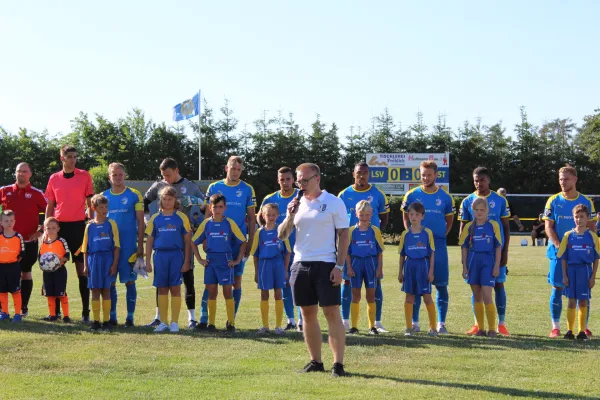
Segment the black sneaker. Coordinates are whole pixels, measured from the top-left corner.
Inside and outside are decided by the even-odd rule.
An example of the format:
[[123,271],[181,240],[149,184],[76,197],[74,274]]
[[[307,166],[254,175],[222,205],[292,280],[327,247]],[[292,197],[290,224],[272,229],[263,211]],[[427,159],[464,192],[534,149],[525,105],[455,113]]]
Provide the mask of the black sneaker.
[[340,377],[342,377],[346,375],[343,364],[339,363],[334,363],[331,372],[331,376],[335,378]]
[[110,319],[108,322],[111,326],[116,327],[118,325],[118,321],[115,319]]
[[129,328],[134,327],[134,323],[133,320],[127,319],[126,318],[125,324],[125,328]]
[[54,322],[58,320],[58,317],[56,316],[52,316],[48,315],[48,316],[42,318],[43,321],[52,322]]
[[99,331],[102,327],[102,326],[99,321],[94,321],[91,325],[90,330],[93,331]]
[[108,321],[106,321],[102,323],[102,330],[106,332],[111,332],[113,329],[113,325]]
[[208,326],[208,324],[204,322],[199,322],[201,323],[198,323],[194,329],[194,330],[199,331],[203,331],[207,330]]
[[190,322],[189,320],[188,327],[190,329],[196,329],[194,328],[198,325],[197,321],[193,320],[191,320]]
[[303,373],[314,372],[324,372],[324,364],[321,362],[317,362],[313,360],[312,360],[307,364],[305,365],[303,369],[299,372]]
[[352,335],[360,333],[359,332],[359,330],[357,328],[353,327],[348,331],[348,334]]
[[378,332],[377,328],[373,327],[369,329],[368,333],[371,335],[377,335],[379,334],[379,330]]
[[226,327],[227,332],[234,333],[235,333],[236,329],[235,326],[230,324],[227,320]]
[[284,331],[292,330],[296,329],[296,325],[291,323],[288,323],[286,327],[285,326]]
[[216,332],[217,330],[215,326],[215,325],[211,325],[213,324],[207,326],[207,331],[210,332]]
[[90,322],[89,312],[83,312],[82,315],[82,321],[85,322]]
[[576,337],[576,339],[581,340],[587,340],[589,339],[585,332],[583,331],[581,331],[581,333],[580,331]]
[[63,316],[63,322],[66,323],[71,323],[72,321],[70,317],[69,316],[65,316],[64,318]]
[[303,326],[302,324],[298,324],[297,327],[297,332],[303,332]]
[[21,314],[22,317],[27,317],[28,315],[28,310],[27,308],[23,308]]
[[573,340],[575,339],[575,337],[571,330],[567,331],[565,335],[564,334],[564,339]]
[[160,325],[161,321],[158,319],[154,319],[153,321],[148,324],[145,325],[145,327],[149,327],[154,328]]

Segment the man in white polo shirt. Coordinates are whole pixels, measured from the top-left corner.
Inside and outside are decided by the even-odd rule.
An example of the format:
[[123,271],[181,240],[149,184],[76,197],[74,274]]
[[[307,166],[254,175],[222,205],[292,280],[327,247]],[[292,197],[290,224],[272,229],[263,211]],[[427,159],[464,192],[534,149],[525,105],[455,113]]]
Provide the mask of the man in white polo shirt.
[[290,281],[294,303],[301,308],[304,325],[304,338],[312,360],[304,367],[303,372],[325,371],[321,356],[322,338],[318,318],[318,305],[322,308],[328,324],[329,344],[333,353],[334,361],[332,372],[333,377],[344,376],[343,358],[345,347],[345,333],[340,313],[340,285],[342,281],[342,272],[349,242],[348,232],[349,224],[345,205],[342,200],[320,188],[320,171],[318,165],[306,163],[297,167],[296,172],[297,179],[296,184],[304,193],[298,202],[297,198],[290,202],[286,218],[280,226],[278,232],[279,240],[287,239],[295,227],[296,241],[294,248],[294,261],[290,270]]

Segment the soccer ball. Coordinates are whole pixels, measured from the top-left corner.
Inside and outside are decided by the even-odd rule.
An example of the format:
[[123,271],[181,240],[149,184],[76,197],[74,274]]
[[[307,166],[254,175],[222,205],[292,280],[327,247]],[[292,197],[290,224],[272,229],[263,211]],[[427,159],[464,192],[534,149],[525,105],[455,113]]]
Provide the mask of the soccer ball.
[[41,270],[47,272],[53,272],[61,266],[61,262],[58,256],[55,253],[50,252],[42,254],[39,260],[39,265]]

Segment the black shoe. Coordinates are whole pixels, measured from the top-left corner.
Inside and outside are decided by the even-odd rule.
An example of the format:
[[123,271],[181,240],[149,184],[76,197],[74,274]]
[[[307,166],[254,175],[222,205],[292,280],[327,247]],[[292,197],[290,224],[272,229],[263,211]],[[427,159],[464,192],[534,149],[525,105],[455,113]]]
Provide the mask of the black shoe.
[[28,316],[28,308],[23,308],[21,314],[22,317],[24,317]]
[[350,335],[358,334],[359,332],[359,330],[357,328],[353,327],[348,331],[349,336]]
[[581,331],[581,333],[580,331],[576,337],[576,339],[581,340],[587,340],[589,339],[585,332],[583,331]]
[[[573,340],[575,339],[575,337],[573,333],[569,330],[564,336],[564,339]],[[585,333],[584,334],[585,336]]]
[[346,375],[343,364],[339,363],[334,363],[331,372],[331,376],[335,378],[340,377],[342,377]]
[[99,321],[94,321],[91,325],[90,330],[93,331],[99,331],[102,327],[102,326]]
[[321,362],[317,362],[313,360],[311,360],[308,364],[307,363],[301,371],[300,370],[301,373],[316,372],[324,372],[324,364]]
[[377,335],[379,334],[379,330],[378,332],[377,328],[373,327],[369,329],[368,333],[372,335]]
[[90,322],[89,312],[83,312],[82,315],[82,321],[85,322]]
[[129,328],[134,327],[134,325],[133,320],[127,319],[126,318],[125,326],[124,324],[125,328]]
[[116,319],[114,320],[112,319],[107,322],[112,326],[115,327],[118,325],[118,321]]
[[208,324],[204,322],[199,322],[201,323],[198,323],[194,329],[194,330],[199,331],[203,331],[207,330],[208,326]]
[[234,333],[235,333],[236,329],[235,326],[230,324],[227,320],[226,327],[227,332]]
[[108,321],[104,321],[102,325],[102,330],[106,332],[111,332],[113,329],[113,325]]
[[296,325],[291,323],[288,323],[286,327],[285,326],[284,331],[292,330],[296,329]]
[[297,327],[297,332],[303,332],[303,326],[302,324],[298,324]]
[[207,326],[207,331],[210,332],[216,332],[217,330],[215,326],[215,325],[211,325],[213,324]]
[[158,319],[154,319],[152,322],[146,325],[145,326],[145,327],[149,327],[154,328],[160,325],[161,321]]
[[71,323],[72,321],[70,317],[66,316],[64,317],[63,318],[63,322],[66,323]]
[[58,317],[56,316],[52,316],[48,315],[48,316],[42,318],[43,321],[52,322],[54,322],[58,320]]

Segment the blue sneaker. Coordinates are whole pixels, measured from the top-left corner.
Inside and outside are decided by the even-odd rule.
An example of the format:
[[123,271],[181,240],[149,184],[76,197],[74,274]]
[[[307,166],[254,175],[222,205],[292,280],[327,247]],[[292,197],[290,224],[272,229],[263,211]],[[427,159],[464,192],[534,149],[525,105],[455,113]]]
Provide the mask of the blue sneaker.
[[12,322],[15,323],[22,323],[22,316],[19,314],[15,314],[13,317]]
[[10,319],[10,315],[6,313],[2,312],[4,313],[0,313],[0,321],[8,321]]

